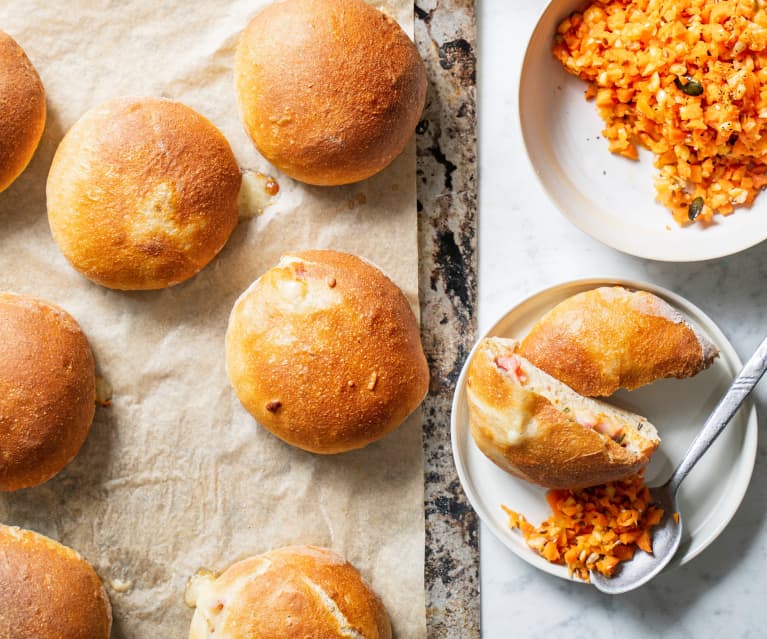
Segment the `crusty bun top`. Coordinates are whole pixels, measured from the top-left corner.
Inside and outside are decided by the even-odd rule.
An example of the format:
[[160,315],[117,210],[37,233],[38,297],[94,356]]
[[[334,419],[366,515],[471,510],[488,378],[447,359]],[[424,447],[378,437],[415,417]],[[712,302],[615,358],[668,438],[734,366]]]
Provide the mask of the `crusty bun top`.
[[22,48],[7,34],[0,30],[0,193],[4,190],[23,172],[33,155],[43,133],[46,117],[45,91],[39,75]]
[[37,533],[19,528],[0,525],[0,627],[0,637],[11,639],[108,639],[112,622],[111,607],[102,583],[89,563],[73,550]]
[[221,250],[237,223],[241,173],[227,140],[211,122],[184,104],[157,98],[125,98],[108,102],[90,110],[70,129],[56,152],[47,182],[48,215],[54,239],[71,264],[90,280],[111,288],[131,290],[165,288],[195,275]]
[[402,151],[413,134],[424,106],[427,86],[425,67],[415,46],[395,21],[361,0],[286,0],[271,4],[256,15],[246,28],[238,47],[235,62],[235,82],[241,112],[247,131],[263,156],[285,173],[301,181],[318,185],[347,184],[367,178],[386,167]]
[[330,550],[311,546],[295,546],[276,550],[235,563],[217,579],[198,584],[194,596],[196,607],[188,639],[244,639],[252,637],[262,639],[308,638],[317,639],[390,639],[392,635],[389,619],[381,601],[352,565]]
[[307,251],[283,256],[279,264],[265,273],[239,298],[232,311],[226,337],[227,371],[240,401],[259,423],[288,443],[316,453],[334,453],[362,447],[392,431],[418,406],[428,390],[428,368],[421,345],[417,321],[402,291],[378,269],[356,256],[332,251]]
[[14,490],[39,484],[49,479],[73,459],[87,436],[95,412],[95,384],[94,361],[88,342],[76,321],[63,310],[44,301],[24,296],[0,293],[0,490]]
[[563,301],[543,316],[521,343],[520,352],[534,364],[580,393],[589,396],[609,396],[620,388],[633,389],[665,377],[683,378],[693,376],[710,365],[718,354],[718,349],[704,336],[685,320],[679,312],[657,296],[646,291],[630,291],[622,286],[599,288],[577,294]]

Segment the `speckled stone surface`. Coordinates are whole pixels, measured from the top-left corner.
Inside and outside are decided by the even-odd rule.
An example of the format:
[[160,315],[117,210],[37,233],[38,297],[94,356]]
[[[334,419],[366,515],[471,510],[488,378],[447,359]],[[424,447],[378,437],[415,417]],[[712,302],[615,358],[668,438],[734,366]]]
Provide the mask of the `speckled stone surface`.
[[471,639],[480,637],[478,521],[462,490],[453,464],[450,442],[450,409],[454,388],[462,366],[476,336],[477,266],[476,24],[475,3],[471,0],[419,0],[415,5],[415,32],[417,45],[425,61],[430,85],[425,112],[417,130],[420,287],[423,341],[432,372],[431,390],[424,404],[424,435],[426,540],[425,569],[428,637],[432,639]]

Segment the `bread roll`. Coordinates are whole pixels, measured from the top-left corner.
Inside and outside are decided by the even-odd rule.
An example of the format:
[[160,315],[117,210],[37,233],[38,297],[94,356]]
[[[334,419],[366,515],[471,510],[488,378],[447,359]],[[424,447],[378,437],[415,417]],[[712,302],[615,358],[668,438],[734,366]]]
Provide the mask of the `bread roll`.
[[500,338],[486,338],[480,343],[469,365],[466,390],[469,408],[471,433],[479,449],[500,468],[525,480],[551,488],[581,488],[624,478],[637,472],[648,463],[650,456],[660,443],[656,430],[645,418],[599,401],[582,397],[565,385],[534,366],[519,354],[518,342]]
[[76,321],[62,309],[41,300],[24,296],[0,293],[0,490],[8,491],[34,486],[48,480],[74,458],[87,436],[95,412],[95,384],[94,361],[88,342]]
[[395,284],[375,267],[355,256],[331,251],[307,251],[283,256],[278,265],[266,272],[239,298],[232,311],[226,336],[226,359],[228,375],[241,402],[260,424],[287,443],[315,453],[336,453],[365,446],[392,431],[419,405],[428,390],[428,368],[420,341],[418,323],[404,295]]
[[693,376],[710,365],[718,354],[718,349],[686,321],[681,314],[660,298],[646,291],[630,291],[621,287],[603,287],[575,295],[559,304],[541,318],[521,344],[519,352],[534,364],[580,393],[589,396],[608,396],[620,388],[633,389],[661,378],[673,377],[680,378]]
[[253,18],[243,33],[235,57],[235,83],[240,110],[248,133],[263,156],[287,175],[304,182],[317,185],[339,185],[363,180],[380,171],[402,152],[414,132],[424,107],[427,85],[425,67],[415,46],[395,21],[361,0],[287,0],[270,4]]
[[123,98],[97,106],[83,116],[64,137],[54,157],[47,183],[48,215],[53,237],[63,253],[76,269],[92,281],[111,288],[127,290],[158,289],[171,286],[194,276],[222,249],[237,223],[241,174],[228,142],[213,124],[187,106],[160,98]]
[[7,639],[108,639],[112,622],[111,607],[102,583],[89,563],[73,550],[37,533],[19,528],[0,525],[0,637]]
[[46,118],[46,104],[44,87],[36,70],[22,48],[7,34],[0,30],[0,193],[8,188],[27,166],[33,155],[43,134]]
[[381,601],[353,566],[331,551],[313,546],[297,546],[284,548],[246,559],[233,565],[218,578],[194,582],[187,595],[196,606],[188,639],[283,639],[287,638],[338,639],[390,639],[392,635],[389,619]]

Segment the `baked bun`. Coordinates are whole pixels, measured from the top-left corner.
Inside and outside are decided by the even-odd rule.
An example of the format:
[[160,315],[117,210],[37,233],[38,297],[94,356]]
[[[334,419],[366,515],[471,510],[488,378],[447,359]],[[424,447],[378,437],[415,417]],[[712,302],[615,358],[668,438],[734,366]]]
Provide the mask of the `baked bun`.
[[413,134],[424,107],[427,85],[425,67],[414,44],[396,22],[362,0],[286,0],[270,4],[254,17],[245,29],[237,49],[235,61],[235,83],[240,110],[247,131],[262,155],[281,171],[298,180],[315,185],[338,185],[361,181],[379,172],[401,153]]
[[51,478],[74,458],[87,436],[95,411],[95,383],[94,360],[87,340],[76,321],[62,309],[41,300],[24,296],[0,293],[0,490],[8,491],[37,485]]
[[155,98],[125,98],[108,102],[90,110],[67,132],[54,157],[47,183],[48,217],[55,242],[74,267],[92,281],[111,288],[127,290],[158,289],[171,286],[194,276],[222,249],[237,223],[241,173],[228,142],[214,125],[192,109],[174,101]]
[[45,91],[39,75],[24,51],[12,37],[0,30],[0,192],[4,191],[24,170],[34,154],[44,130],[46,118]]
[[541,318],[521,344],[520,353],[537,366],[583,395],[590,396],[608,396],[620,388],[633,389],[662,378],[672,377],[681,378],[693,376],[710,365],[718,354],[718,349],[682,318],[681,314],[660,298],[646,291],[630,291],[621,287],[602,287],[572,296],[555,307]]
[[233,565],[216,579],[194,580],[187,593],[188,603],[196,605],[188,639],[283,639],[287,637],[321,639],[391,639],[392,634],[389,619],[381,601],[353,566],[330,550],[311,546],[297,546],[283,548],[243,560]]
[[278,265],[266,272],[238,299],[232,311],[226,336],[226,359],[228,375],[241,402],[263,427],[290,444],[315,453],[337,453],[365,446],[392,431],[420,404],[428,389],[428,369],[420,340],[418,323],[402,291],[378,269],[356,256],[332,251],[307,251],[283,256]]
[[519,354],[517,341],[500,338],[486,338],[480,343],[469,365],[466,390],[469,407],[471,433],[479,449],[500,468],[525,480],[551,488],[581,488],[620,479],[634,474],[647,464],[651,455],[660,443],[656,430],[645,418],[599,401],[582,397],[565,385],[534,366]]
[[102,583],[90,564],[75,551],[35,532],[0,524],[0,603],[0,637],[11,639],[108,639],[112,622],[111,607]]

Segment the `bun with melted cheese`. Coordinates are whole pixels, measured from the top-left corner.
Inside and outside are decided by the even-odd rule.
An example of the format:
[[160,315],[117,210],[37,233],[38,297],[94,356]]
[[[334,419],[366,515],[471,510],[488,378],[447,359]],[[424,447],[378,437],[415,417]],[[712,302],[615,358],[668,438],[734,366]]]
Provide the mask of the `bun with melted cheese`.
[[89,344],[79,325],[69,314],[53,304],[31,297],[0,292],[0,490],[10,491],[37,485],[48,480],[70,462],[79,451],[89,431],[95,410],[95,364]]
[[47,181],[48,216],[54,239],[74,268],[93,281],[109,288],[128,290],[159,289],[177,284],[197,274],[222,249],[237,223],[241,173],[227,140],[211,122],[184,104],[157,98],[124,98],[108,102],[91,109],[67,133],[56,152]]
[[0,637],[11,639],[109,639],[112,620],[111,606],[102,583],[90,564],[75,551],[40,534],[15,527],[0,525],[0,629]]
[[287,254],[247,289],[233,307],[226,336],[226,359],[228,375],[241,402],[263,427],[290,444],[315,453],[338,453],[365,446],[395,429],[420,404],[428,389],[429,372],[421,344],[417,321],[402,291],[376,267],[354,255],[324,250]]
[[240,110],[247,131],[261,154],[284,173],[305,183],[328,186],[352,183],[368,178],[386,167],[402,152],[414,133],[425,104],[427,84],[425,67],[414,44],[394,20],[362,0],[285,0],[270,4],[256,15],[247,26],[238,45],[235,60],[235,82]]
[[286,637],[310,637],[318,639],[392,639],[390,623],[382,602],[352,565],[330,550],[311,546],[295,546],[280,549],[243,560],[233,565],[217,578],[197,585],[191,601],[196,607],[188,639],[245,639],[251,637],[262,639],[282,639]]
[[46,120],[46,103],[44,87],[36,70],[24,51],[12,37],[0,30],[0,193],[8,188],[24,170],[32,158],[42,136]]

